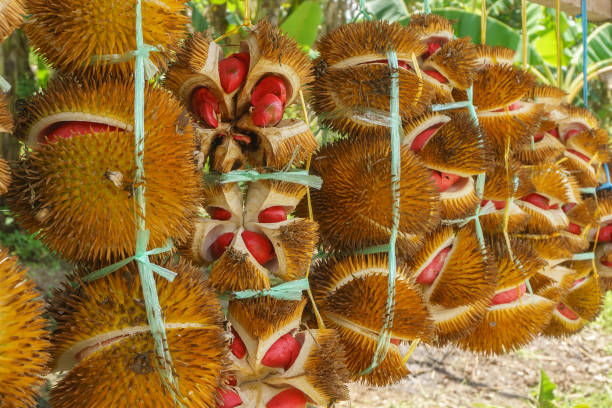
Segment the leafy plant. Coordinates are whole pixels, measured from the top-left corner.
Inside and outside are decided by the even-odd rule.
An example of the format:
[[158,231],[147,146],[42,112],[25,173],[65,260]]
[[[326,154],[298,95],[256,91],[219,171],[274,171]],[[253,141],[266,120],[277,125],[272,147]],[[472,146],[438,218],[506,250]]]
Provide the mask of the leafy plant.
[[550,379],[543,369],[541,371],[541,377],[539,386],[539,390],[537,402],[538,404],[538,408],[555,408],[554,399],[555,399],[554,392],[556,385]]

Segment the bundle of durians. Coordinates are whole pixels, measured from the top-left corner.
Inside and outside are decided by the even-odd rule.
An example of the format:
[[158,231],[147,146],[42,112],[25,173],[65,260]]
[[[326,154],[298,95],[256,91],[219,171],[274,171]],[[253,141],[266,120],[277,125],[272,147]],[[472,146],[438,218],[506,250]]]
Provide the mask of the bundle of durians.
[[[0,166],[0,188],[21,226],[39,236],[47,246],[75,265],[70,281],[54,293],[47,312],[56,323],[51,335],[46,334],[41,301],[12,260],[1,254],[0,303],[0,359],[14,362],[10,371],[1,371],[0,407],[30,407],[44,371],[59,373],[50,393],[51,407],[202,407],[303,408],[307,405],[326,406],[349,398],[347,383],[353,380],[381,387],[409,376],[402,352],[415,339],[432,346],[449,345],[484,354],[514,351],[539,335],[562,336],[576,332],[598,313],[602,290],[612,287],[612,196],[580,194],[606,180],[600,166],[610,160],[608,136],[589,112],[566,104],[563,90],[537,84],[531,75],[513,66],[514,52],[455,38],[451,22],[435,15],[414,15],[408,25],[373,21],[348,24],[326,35],[315,45],[320,55],[313,63],[293,40],[265,20],[250,28],[235,53],[229,53],[204,33],[187,35],[184,0],[143,2],[144,41],[157,47],[150,59],[164,75],[163,80],[145,85],[145,136],[146,226],[150,233],[149,249],[164,246],[171,237],[178,250],[154,257],[154,261],[178,274],[172,283],[157,277],[157,287],[177,389],[162,381],[136,265],[129,264],[105,277],[86,283],[83,276],[135,254],[134,65],[128,54],[135,48],[135,2],[85,1],[79,3],[27,0],[25,30],[36,49],[58,73],[48,86],[22,104],[14,127],[4,103],[0,100],[0,130],[12,133],[29,148],[9,172]],[[389,350],[371,373],[363,374],[373,360],[387,311],[389,258],[370,249],[389,243],[393,226],[394,183],[399,193],[398,257]],[[232,294],[250,289],[263,290],[308,276],[314,303],[263,296],[239,299]],[[398,80],[401,133],[401,173],[398,181],[392,178],[389,110],[393,77]],[[308,125],[286,108],[299,101],[304,89],[320,124],[344,137],[320,148]],[[305,164],[324,181],[320,190],[277,179],[271,174]],[[271,176],[248,182],[223,182],[220,174],[250,168]],[[471,86],[478,122],[463,108],[434,111],[431,106],[466,100]],[[398,69],[393,73],[387,60],[389,50],[397,53]],[[574,255],[595,250],[595,262]],[[19,15],[21,1],[9,1],[13,10]]]

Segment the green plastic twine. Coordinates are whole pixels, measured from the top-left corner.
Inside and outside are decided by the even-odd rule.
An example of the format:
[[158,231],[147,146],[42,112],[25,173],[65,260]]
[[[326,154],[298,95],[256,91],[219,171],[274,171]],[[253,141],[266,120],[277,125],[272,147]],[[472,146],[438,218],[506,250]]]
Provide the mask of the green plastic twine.
[[234,292],[231,296],[231,298],[238,299],[243,299],[267,296],[282,300],[298,301],[302,299],[302,291],[309,289],[309,283],[307,278],[290,281],[274,286],[271,289],[257,290],[250,289],[242,291]]
[[367,11],[365,4],[365,0],[359,0],[359,11],[357,15],[355,17],[352,22],[355,22],[361,16],[362,16],[367,20],[372,21],[373,19],[372,15]]
[[431,12],[430,3],[429,5],[429,0],[424,0],[424,13],[426,14],[430,14]]
[[320,189],[322,185],[322,179],[317,176],[308,174],[308,170],[294,170],[282,172],[266,173],[261,173],[252,169],[246,170],[237,170],[222,174],[216,173],[208,173],[203,176],[205,182],[223,184],[239,182],[254,182],[260,180],[276,180],[308,186],[316,189]]
[[363,375],[371,373],[387,355],[390,344],[391,336],[390,328],[391,328],[394,316],[395,295],[396,263],[396,242],[400,218],[399,205],[400,207],[400,186],[401,164],[400,138],[401,126],[399,111],[399,82],[398,63],[396,51],[388,51],[387,56],[388,62],[391,73],[391,98],[390,102],[391,128],[391,185],[393,201],[392,209],[393,221],[389,243],[388,254],[389,269],[388,280],[388,295],[384,323],[379,334],[378,342],[372,363],[361,374]]
[[9,92],[11,88],[11,84],[3,77],[0,74],[0,91],[1,89],[4,93],[8,93]]
[[144,133],[144,93],[145,81],[144,62],[148,55],[149,48],[144,46],[142,22],[141,0],[136,1],[136,37],[137,51],[135,55],[135,90],[134,113],[135,153],[136,172],[135,177],[135,208],[136,230],[136,250],[138,265],[148,322],[154,340],[158,363],[158,369],[163,381],[167,386],[177,403],[178,383],[174,377],[172,367],[172,361],[168,347],[161,307],[159,303],[155,280],[147,252],[149,234],[146,230],[145,217],[146,213],[144,168],[143,164],[145,140]]

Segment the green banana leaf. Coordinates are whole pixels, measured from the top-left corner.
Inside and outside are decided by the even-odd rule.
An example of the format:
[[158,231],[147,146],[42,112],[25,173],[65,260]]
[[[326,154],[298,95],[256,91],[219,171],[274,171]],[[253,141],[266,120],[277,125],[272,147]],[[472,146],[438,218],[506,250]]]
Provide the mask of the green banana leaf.
[[280,27],[285,32],[294,39],[301,45],[307,48],[311,48],[317,37],[319,26],[321,24],[323,16],[320,3],[313,1],[304,1],[287,17]]

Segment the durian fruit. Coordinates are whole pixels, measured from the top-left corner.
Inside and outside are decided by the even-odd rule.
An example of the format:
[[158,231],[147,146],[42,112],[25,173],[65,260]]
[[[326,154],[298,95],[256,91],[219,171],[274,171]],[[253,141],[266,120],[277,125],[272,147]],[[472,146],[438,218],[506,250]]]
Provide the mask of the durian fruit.
[[[55,292],[49,312],[58,324],[52,336],[53,347],[52,351],[54,371],[68,371],[51,390],[51,405],[58,408],[117,407],[153,406],[160,407],[175,407],[173,396],[164,386],[158,373],[154,341],[149,329],[140,280],[131,264],[102,279],[81,285],[77,290],[68,284]],[[167,338],[167,346],[173,361],[174,376],[178,379],[178,399],[187,407],[215,407],[217,389],[223,381],[223,372],[227,369],[226,346],[223,334],[221,309],[215,294],[202,280],[200,271],[183,263],[169,267],[179,274],[173,282],[158,278],[157,287]]]
[[612,154],[610,150],[609,141],[610,137],[607,131],[603,129],[591,129],[571,135],[572,131],[566,133],[566,149],[564,154],[567,159],[563,165],[569,172],[575,176],[579,184],[583,187],[595,187],[599,184],[600,178],[597,170],[602,164],[610,161]]
[[600,215],[594,196],[584,196],[582,203],[575,205],[566,205],[562,207],[568,217],[569,221],[568,231],[588,241],[593,227],[595,227],[599,222]]
[[[76,262],[108,263],[135,254],[133,179],[135,173],[133,121],[133,82],[110,81],[82,83],[66,79],[60,79],[49,84],[48,89],[33,96],[27,104],[14,134],[33,148],[26,159],[17,165],[6,201],[21,225],[32,233],[40,231],[42,241],[66,259]],[[187,238],[189,227],[200,203],[200,179],[193,161],[193,130],[179,104],[166,92],[157,88],[145,87],[145,126],[146,142],[144,160],[146,183],[146,227],[150,232],[150,247],[162,247],[171,236],[178,244]]]
[[[135,23],[136,19],[136,2],[118,2],[108,0],[56,1],[51,3],[45,0],[27,0],[27,12],[30,16],[24,28],[34,48],[54,67],[62,71],[80,74],[84,77],[94,73],[121,75],[126,76],[132,73],[134,68],[134,59],[130,57],[129,52],[136,49]],[[187,34],[186,27],[188,20],[186,14],[187,6],[185,0],[163,0],[142,3],[142,22],[144,43],[154,45],[158,50],[150,53],[150,58],[159,69],[165,68],[166,60],[175,45]]]
[[577,277],[577,273],[575,270],[563,265],[555,265],[553,266],[546,266],[540,270],[533,276],[530,279],[530,284],[534,293],[549,299],[556,303],[558,303],[569,291]]
[[484,231],[490,234],[502,233],[504,230],[505,219],[507,210],[507,232],[512,233],[521,231],[529,219],[529,214],[522,209],[517,205],[516,200],[528,194],[530,191],[531,186],[527,177],[527,172],[514,160],[510,159],[508,165],[508,171],[504,163],[496,163],[492,168],[487,171],[480,214],[479,218]]
[[569,231],[559,231],[548,234],[517,234],[516,237],[527,242],[530,245],[540,258],[544,259],[551,267],[562,263],[572,259],[573,255],[579,253],[586,251],[590,246],[585,234],[575,234]]
[[578,204],[582,202],[577,181],[558,164],[543,164],[539,165],[529,166],[529,178],[532,188],[530,192],[515,202],[524,211],[528,213],[530,217],[526,225],[526,232],[540,234],[548,234],[567,229],[569,225],[569,220],[561,207],[566,204]]
[[397,23],[391,23],[384,21],[364,21],[344,25],[328,34],[318,41],[315,48],[320,52],[320,56],[316,61],[316,78],[312,84],[312,94],[311,105],[322,123],[329,128],[344,134],[355,135],[388,135],[390,123],[389,114],[391,95],[391,73],[387,59],[387,52],[392,50],[397,53],[398,63],[399,106],[401,119],[405,120],[423,114],[434,96],[434,89],[414,72],[412,56],[418,57],[427,50],[427,46],[419,40],[417,34]]
[[306,193],[306,187],[298,184],[276,181],[261,180],[249,184],[243,206],[243,194],[238,184],[208,185],[205,190],[205,199],[204,206],[210,217],[197,221],[186,254],[195,264],[205,266],[213,265],[210,271],[209,283],[219,291],[234,291],[270,288],[270,279],[274,277],[287,281],[298,279],[304,276],[318,240],[317,224],[305,218],[289,218],[295,207]]
[[[478,110],[478,119],[488,139],[498,156],[502,157],[509,144],[511,152],[530,142],[531,135],[538,130],[544,109],[543,105],[534,103],[529,98],[529,93],[535,84],[536,78],[525,71],[510,65],[493,65],[477,72],[473,85],[473,102]],[[454,91],[459,96],[455,99],[466,100],[465,95],[461,92]]]
[[538,84],[532,88],[529,95],[534,101],[536,103],[544,104],[548,108],[553,108],[561,106],[564,103],[568,96],[567,92],[555,86],[544,84]]
[[551,314],[555,306],[555,302],[535,294],[527,293],[527,281],[545,266],[545,262],[537,256],[527,243],[511,238],[512,258],[508,250],[508,247],[503,237],[489,237],[487,256],[492,258],[497,271],[497,284],[495,295],[491,300],[485,316],[476,329],[466,337],[459,339],[456,343],[460,348],[489,355],[504,353],[517,349],[530,342],[550,322]]
[[402,144],[407,146],[418,155],[421,160],[432,172],[432,177],[440,191],[443,219],[453,219],[462,218],[473,214],[480,200],[476,193],[474,176],[484,172],[490,165],[487,156],[487,152],[478,127],[468,113],[460,112],[458,113],[430,113],[410,121],[404,127],[404,136]]
[[[314,218],[318,223],[322,242],[326,249],[338,251],[388,243],[393,223],[392,208],[393,199],[392,195],[390,158],[391,150],[388,138],[345,139],[323,147],[312,160],[311,173],[318,175],[323,179],[322,189],[310,191]],[[433,230],[439,224],[440,208],[439,195],[430,178],[431,173],[420,162],[407,146],[401,146],[401,172],[399,184],[400,205],[397,249],[403,254],[410,254],[420,245],[423,235]],[[298,209],[298,214],[305,217],[308,212],[306,200],[302,200]]]
[[24,9],[24,0],[4,0],[0,6],[0,43],[22,24],[26,13]]
[[7,250],[1,248],[0,253],[0,328],[0,383],[0,405],[7,408],[17,408],[30,407],[36,405],[35,396],[44,381],[42,376],[47,369],[49,341],[46,329],[48,322],[43,318],[44,304],[36,291],[34,282],[26,276],[26,271],[18,265],[15,258],[10,257]]
[[477,62],[481,69],[486,66],[497,65],[513,65],[515,57],[515,50],[500,46],[493,46],[486,44],[476,44]]
[[12,133],[14,124],[8,105],[8,100],[5,95],[0,94],[0,133]]
[[587,322],[591,321],[595,318],[601,307],[602,297],[598,281],[593,274],[592,261],[573,261],[569,265],[575,272],[574,278],[567,293],[560,300],[553,312],[551,321],[543,331],[543,334],[556,337],[573,334],[580,330]]
[[[232,368],[234,379],[228,392],[238,397],[242,408],[305,407],[307,402],[320,406],[327,406],[334,401],[347,400],[349,396],[346,384],[350,378],[345,365],[344,351],[335,331],[330,329],[310,330],[302,330],[300,326],[302,314],[306,301],[287,301],[266,297],[229,302],[228,319],[231,324],[233,339],[230,347]],[[289,401],[296,401],[292,405]]]
[[[256,26],[248,37],[241,45],[240,52],[224,59],[222,48],[209,38],[197,32],[187,39],[178,53],[176,62],[171,65],[164,83],[184,104],[195,120],[200,146],[204,159],[208,158],[212,169],[221,172],[226,172],[244,167],[248,163],[252,166],[269,166],[281,169],[292,159],[294,164],[302,162],[316,149],[317,143],[310,129],[303,121],[295,119],[281,119],[285,107],[296,101],[300,88],[311,80],[312,64],[295,42],[270,23],[263,21]],[[281,116],[275,122],[262,126],[253,120],[257,106],[250,112],[258,86],[270,78],[276,78],[282,88],[282,101],[282,109],[277,113]],[[240,60],[244,71],[242,76],[230,84],[227,79],[232,77],[233,66],[227,67],[222,64],[233,59]],[[203,101],[200,96],[203,91],[205,96]]]
[[599,281],[600,285],[604,291],[612,290],[612,244],[606,243],[597,246],[595,253],[596,259],[596,264],[597,272],[599,276]]
[[415,256],[406,261],[414,283],[421,288],[425,302],[435,324],[434,344],[439,346],[467,335],[483,317],[496,288],[496,279],[495,272],[487,261],[474,230],[471,226],[464,227],[457,231],[450,227],[443,226],[426,237],[424,245]]
[[347,366],[353,380],[376,386],[381,386],[394,383],[409,375],[409,370],[401,363],[402,357],[398,346],[403,342],[419,339],[425,342],[432,342],[434,329],[432,320],[419,291],[409,279],[408,270],[402,266],[398,267],[395,284],[394,317],[390,327],[391,341],[387,355],[370,374],[360,375],[372,363],[380,332],[383,326],[386,312],[389,265],[387,255],[354,255],[343,258],[327,258],[314,266],[309,278],[315,301],[327,327],[338,331],[347,356]]
[[408,29],[417,31],[421,40],[427,45],[427,50],[419,56],[419,62],[426,81],[436,90],[437,100],[441,102],[447,102],[452,101],[452,92],[453,88],[465,90],[471,86],[478,63],[476,47],[469,38],[455,39],[452,22],[441,16],[433,14],[418,14],[411,17]]

